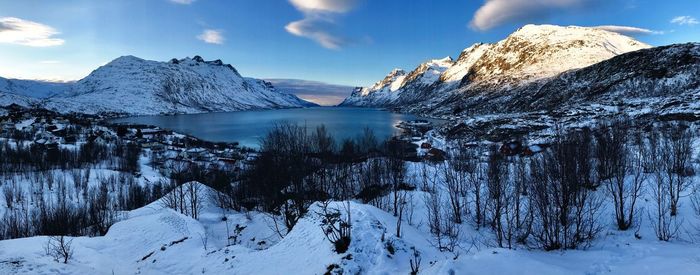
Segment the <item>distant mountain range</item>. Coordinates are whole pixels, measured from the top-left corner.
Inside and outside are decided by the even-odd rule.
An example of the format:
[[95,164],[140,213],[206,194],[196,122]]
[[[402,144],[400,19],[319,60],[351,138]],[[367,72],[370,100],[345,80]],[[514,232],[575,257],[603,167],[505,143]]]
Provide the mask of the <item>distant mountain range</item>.
[[[0,79],[0,105],[16,104],[42,107],[62,112],[138,114],[191,113],[317,106],[300,98],[331,106],[350,93],[339,105],[385,108],[422,115],[449,118],[462,125],[449,131],[455,133],[477,130],[481,131],[511,132],[520,127],[544,129],[567,118],[568,124],[614,115],[658,116],[700,120],[700,43],[663,46],[655,48],[626,36],[596,28],[570,26],[526,25],[503,40],[492,44],[476,44],[465,49],[456,60],[449,57],[431,60],[410,71],[396,69],[370,87],[354,88],[311,81],[284,79],[258,80],[241,76],[235,68],[219,60],[207,61],[198,56],[164,62],[150,61],[131,56],[121,57],[97,69],[85,78],[73,83],[55,83],[35,81]],[[480,127],[486,121],[490,127]],[[515,126],[515,121],[526,121]]]
[[193,113],[258,109],[287,108],[317,106],[293,95],[279,91],[269,82],[262,80],[242,77],[234,67],[219,60],[207,61],[198,56],[191,58],[173,59],[168,62],[150,61],[131,56],[123,56],[97,69],[85,78],[73,83],[51,83],[35,81],[0,79],[0,105],[8,105],[12,103],[27,106],[38,106],[61,112],[102,113],[114,113],[136,115],[171,113]]
[[347,97],[351,94],[355,87],[351,86],[338,85],[315,81],[292,79],[264,79],[273,84],[278,90],[295,95],[305,100],[326,106],[332,106],[337,105],[343,101]]
[[[394,70],[382,80],[372,86],[358,89],[341,104],[350,106],[391,107],[437,115],[450,114],[466,100],[475,99],[493,93],[507,93],[514,88],[533,82],[551,78],[565,71],[582,68],[606,60],[623,53],[651,47],[624,35],[598,29],[579,27],[564,27],[548,25],[526,25],[502,41],[492,44],[479,43],[465,49],[455,62],[450,57],[429,61],[408,72],[398,69]],[[458,101],[455,95],[461,95]]]
[[535,134],[535,138],[550,136],[553,125],[580,126],[621,115],[670,120],[700,120],[700,44],[696,43],[672,45],[655,48],[623,35],[599,29],[573,26],[527,25],[496,44],[476,44],[464,50],[455,62],[448,58],[428,61],[410,72],[397,69],[372,86],[356,89],[340,106],[382,107],[422,115],[449,118],[454,122],[443,129],[448,136],[471,137],[497,141]]

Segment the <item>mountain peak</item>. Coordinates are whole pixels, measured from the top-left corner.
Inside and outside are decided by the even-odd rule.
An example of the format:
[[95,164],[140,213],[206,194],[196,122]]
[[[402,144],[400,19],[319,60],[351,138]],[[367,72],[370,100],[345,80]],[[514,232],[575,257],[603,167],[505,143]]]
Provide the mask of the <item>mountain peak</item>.
[[406,73],[406,71],[402,69],[398,68],[394,68],[387,76],[396,76],[405,75]]
[[608,49],[618,54],[643,48],[648,48],[651,46],[624,35],[594,27],[568,26],[546,25],[538,25],[530,24],[522,27],[510,35],[506,40],[521,40],[523,39],[546,44],[563,44],[561,43],[579,44],[575,46],[584,46],[596,44],[592,46],[607,46],[601,44],[609,44]]
[[145,60],[132,55],[123,55],[125,56],[121,56],[111,61],[110,63],[131,63],[145,61]]
[[452,58],[450,56],[446,56],[446,57],[439,59],[433,59],[428,62],[428,63],[439,64],[450,64],[454,62]]
[[221,60],[205,61],[200,55],[192,58],[175,59],[165,62],[146,60],[129,55],[120,57],[92,72],[91,74],[70,86],[70,92],[46,102],[45,108],[66,112],[148,114],[171,113],[193,113],[215,111],[234,111],[241,110],[308,106],[308,103],[292,95],[276,91],[270,83],[259,80],[242,77],[230,64],[224,64]]
[[[478,91],[503,91],[532,82],[553,77],[563,72],[589,66],[621,54],[651,47],[650,46],[620,34],[589,27],[544,25],[525,25],[504,39],[494,44],[475,44],[462,51],[456,62],[450,58],[436,59],[423,63],[404,77],[398,79],[392,74],[376,84],[353,96],[360,95],[367,99],[356,98],[345,102],[362,106],[401,106],[448,95],[466,86]],[[384,88],[391,86],[390,90]]]

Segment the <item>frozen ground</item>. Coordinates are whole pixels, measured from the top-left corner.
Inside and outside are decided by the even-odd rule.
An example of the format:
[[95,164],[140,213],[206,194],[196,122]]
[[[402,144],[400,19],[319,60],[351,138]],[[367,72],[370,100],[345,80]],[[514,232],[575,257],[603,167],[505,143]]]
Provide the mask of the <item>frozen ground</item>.
[[[422,274],[692,274],[700,270],[700,248],[694,240],[698,235],[698,220],[692,211],[687,197],[682,201],[681,220],[683,221],[680,238],[669,242],[658,241],[647,219],[646,210],[642,210],[642,223],[638,230],[639,238],[635,237],[636,228],[623,232],[615,230],[609,208],[601,213],[600,220],[607,226],[589,249],[547,252],[522,246],[512,250],[493,247],[493,235],[486,228],[476,231],[471,223],[465,222],[461,227],[459,248],[453,252],[440,252],[433,244],[434,240],[427,226],[423,191],[413,191],[408,195],[412,202],[411,223],[404,221],[401,238],[395,236],[397,220],[392,214],[373,206],[354,202],[350,203],[352,222],[352,242],[347,253],[337,255],[319,227],[319,204],[314,205],[306,216],[283,238],[276,233],[269,215],[257,212],[244,213],[225,211],[206,201],[198,221],[167,208],[159,201],[124,214],[125,219],[112,226],[104,237],[73,237],[74,257],[68,264],[57,263],[44,251],[48,236],[0,241],[0,274],[296,274],[324,274],[330,265],[337,264],[333,271],[348,274],[409,274],[413,247],[420,253]],[[646,209],[652,203],[646,194],[639,209]],[[330,203],[330,208],[345,209],[345,202]],[[234,228],[238,227],[246,227],[238,233]],[[411,170],[416,171],[419,167],[412,165]],[[237,236],[235,241],[226,236]],[[387,247],[394,247],[393,254]]]

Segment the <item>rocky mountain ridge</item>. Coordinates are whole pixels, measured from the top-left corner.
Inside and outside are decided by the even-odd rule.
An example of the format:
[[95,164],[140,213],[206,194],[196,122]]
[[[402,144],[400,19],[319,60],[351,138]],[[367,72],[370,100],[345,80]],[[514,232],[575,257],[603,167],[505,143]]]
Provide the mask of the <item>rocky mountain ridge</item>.
[[243,77],[232,65],[224,63],[220,60],[206,61],[200,56],[181,59],[173,59],[168,62],[151,61],[132,56],[122,56],[99,68],[86,77],[64,88],[59,92],[47,98],[37,98],[28,93],[10,93],[0,88],[0,104],[5,105],[13,103],[38,106],[61,112],[76,112],[93,114],[104,113],[112,113],[132,115],[149,115],[167,113],[193,113],[258,109],[289,108],[315,106],[314,104],[300,99],[293,95],[277,91],[271,83],[261,80]]

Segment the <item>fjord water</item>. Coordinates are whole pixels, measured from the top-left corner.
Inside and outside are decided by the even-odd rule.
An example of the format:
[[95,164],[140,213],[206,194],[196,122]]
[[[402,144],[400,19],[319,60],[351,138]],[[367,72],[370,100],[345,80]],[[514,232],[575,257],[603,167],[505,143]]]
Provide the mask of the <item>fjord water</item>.
[[243,146],[256,148],[260,140],[276,123],[288,122],[306,126],[311,130],[323,124],[338,141],[347,138],[353,138],[359,135],[366,126],[372,129],[379,138],[383,139],[399,133],[402,131],[394,126],[400,122],[420,119],[420,117],[408,114],[401,114],[379,109],[336,107],[316,107],[312,108],[283,109],[269,110],[194,114],[162,116],[140,116],[121,118],[112,121],[116,123],[124,123],[152,125],[191,135],[204,140],[218,142],[238,142]]

